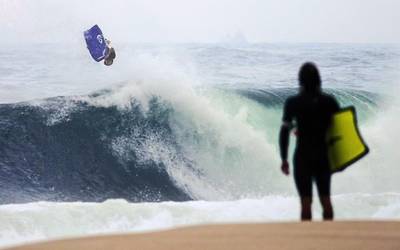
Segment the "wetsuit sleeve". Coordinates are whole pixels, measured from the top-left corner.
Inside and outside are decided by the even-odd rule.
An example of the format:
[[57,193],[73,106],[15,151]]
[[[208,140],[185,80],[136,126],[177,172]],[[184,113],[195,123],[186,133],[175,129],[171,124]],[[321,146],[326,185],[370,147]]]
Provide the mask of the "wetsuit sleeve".
[[290,127],[292,126],[292,122],[294,114],[293,109],[293,105],[291,99],[287,99],[284,105],[282,121],[283,123],[283,125]]
[[287,159],[288,150],[289,142],[289,137],[290,131],[292,126],[293,114],[292,106],[290,100],[288,100],[285,102],[283,114],[282,125],[280,130],[279,141],[280,150],[280,154],[282,161],[286,161]]
[[333,97],[332,99],[333,103],[333,109],[334,113],[338,112],[340,110],[340,106],[337,100],[335,100],[337,99]]

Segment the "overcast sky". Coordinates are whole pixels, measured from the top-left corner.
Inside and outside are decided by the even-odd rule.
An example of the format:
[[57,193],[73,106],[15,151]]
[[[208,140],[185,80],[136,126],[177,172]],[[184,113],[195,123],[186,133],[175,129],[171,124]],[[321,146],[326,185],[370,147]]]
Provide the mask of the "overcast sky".
[[96,23],[102,27],[103,31],[111,40],[121,42],[150,42],[154,43],[177,42],[218,42],[237,32],[243,33],[249,42],[315,42],[400,43],[400,31],[398,26],[400,22],[400,0],[210,0],[85,0],[0,0],[0,31],[2,35],[1,42],[42,42],[81,41],[82,31]]

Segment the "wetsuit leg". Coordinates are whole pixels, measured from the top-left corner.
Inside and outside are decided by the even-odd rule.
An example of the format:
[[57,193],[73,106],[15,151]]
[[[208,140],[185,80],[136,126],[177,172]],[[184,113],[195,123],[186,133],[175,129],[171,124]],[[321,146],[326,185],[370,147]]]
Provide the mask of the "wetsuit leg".
[[305,221],[306,220],[311,220],[312,218],[311,203],[312,205],[312,174],[309,163],[305,155],[301,155],[296,151],[294,161],[294,178],[298,193],[300,197],[301,203],[301,220]]
[[331,172],[329,166],[329,162],[327,157],[323,157],[317,161],[313,167],[314,169],[313,174],[316,184],[319,196],[321,197],[326,196],[330,196],[331,176]]
[[298,193],[301,198],[308,197],[312,197],[312,173],[310,163],[312,163],[308,160],[306,155],[301,153],[296,150],[294,157],[294,177],[296,186]]
[[326,220],[332,220],[333,218],[333,210],[330,197],[331,176],[331,172],[329,166],[329,162],[326,158],[317,162],[315,166],[316,168],[314,172],[314,178],[316,183],[319,196],[321,204],[323,208],[323,219]]
[[331,173],[326,171],[318,173],[315,176],[315,180],[319,196],[330,196],[331,177]]

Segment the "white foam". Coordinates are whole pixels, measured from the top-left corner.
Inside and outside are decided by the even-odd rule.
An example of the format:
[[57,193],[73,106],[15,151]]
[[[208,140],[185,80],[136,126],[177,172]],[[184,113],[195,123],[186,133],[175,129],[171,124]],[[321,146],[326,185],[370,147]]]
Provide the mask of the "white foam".
[[[150,231],[188,225],[219,223],[260,222],[297,221],[299,214],[299,204],[297,196],[267,196],[260,199],[246,199],[234,201],[216,202],[201,201],[179,202],[145,203],[129,203],[123,200],[111,200],[101,203],[84,203],[80,202],[66,203],[41,202],[15,205],[0,205],[0,246],[49,239],[107,233],[136,232]],[[334,196],[333,200],[337,219],[380,219],[400,219],[400,193],[387,193],[385,194],[351,194]],[[317,220],[321,219],[319,203],[314,201],[314,216]]]
[[[248,123],[248,112],[245,106],[235,112],[228,112],[223,105],[213,101],[208,94],[196,88],[200,83],[196,77],[181,71],[179,67],[168,60],[146,58],[133,66],[135,72],[140,72],[128,83],[113,89],[109,94],[85,98],[90,105],[107,107],[116,106],[122,109],[129,108],[133,100],[140,103],[145,114],[149,108],[149,101],[155,97],[159,97],[160,101],[172,107],[173,112],[170,118],[170,126],[186,160],[193,163],[192,168],[188,168],[186,163],[176,161],[171,159],[177,158],[176,152],[172,152],[166,144],[160,144],[161,140],[150,140],[150,143],[143,143],[141,152],[145,152],[148,157],[162,161],[167,167],[170,174],[180,186],[190,190],[191,194],[196,198],[212,200],[219,199],[234,199],[247,195],[264,195],[269,192],[276,192],[276,188],[280,182],[272,179],[278,172],[278,155],[275,148],[264,131]],[[129,137],[116,140],[113,144],[121,156],[135,145],[129,145]],[[258,104],[249,100],[247,104],[256,109]]]

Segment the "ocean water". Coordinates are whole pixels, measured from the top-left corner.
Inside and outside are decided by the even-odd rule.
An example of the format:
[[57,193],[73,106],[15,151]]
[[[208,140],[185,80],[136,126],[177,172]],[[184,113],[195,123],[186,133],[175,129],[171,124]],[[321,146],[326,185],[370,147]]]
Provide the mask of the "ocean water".
[[[400,219],[400,189],[397,145],[400,138],[399,100],[396,95],[399,88],[400,46],[385,44],[188,44],[173,45],[141,44],[115,44],[117,57],[112,68],[92,61],[83,43],[64,44],[4,45],[0,50],[0,246],[47,239],[103,233],[138,232],[205,223],[291,221],[299,219],[299,205],[292,178],[281,175],[277,144],[283,100],[297,91],[297,72],[303,61],[315,61],[320,68],[325,90],[335,95],[342,106],[356,105],[361,132],[371,150],[369,155],[344,172],[334,175],[332,187],[336,219]],[[316,198],[314,204],[315,218],[320,219],[320,207]],[[292,151],[295,138],[291,136]]]

